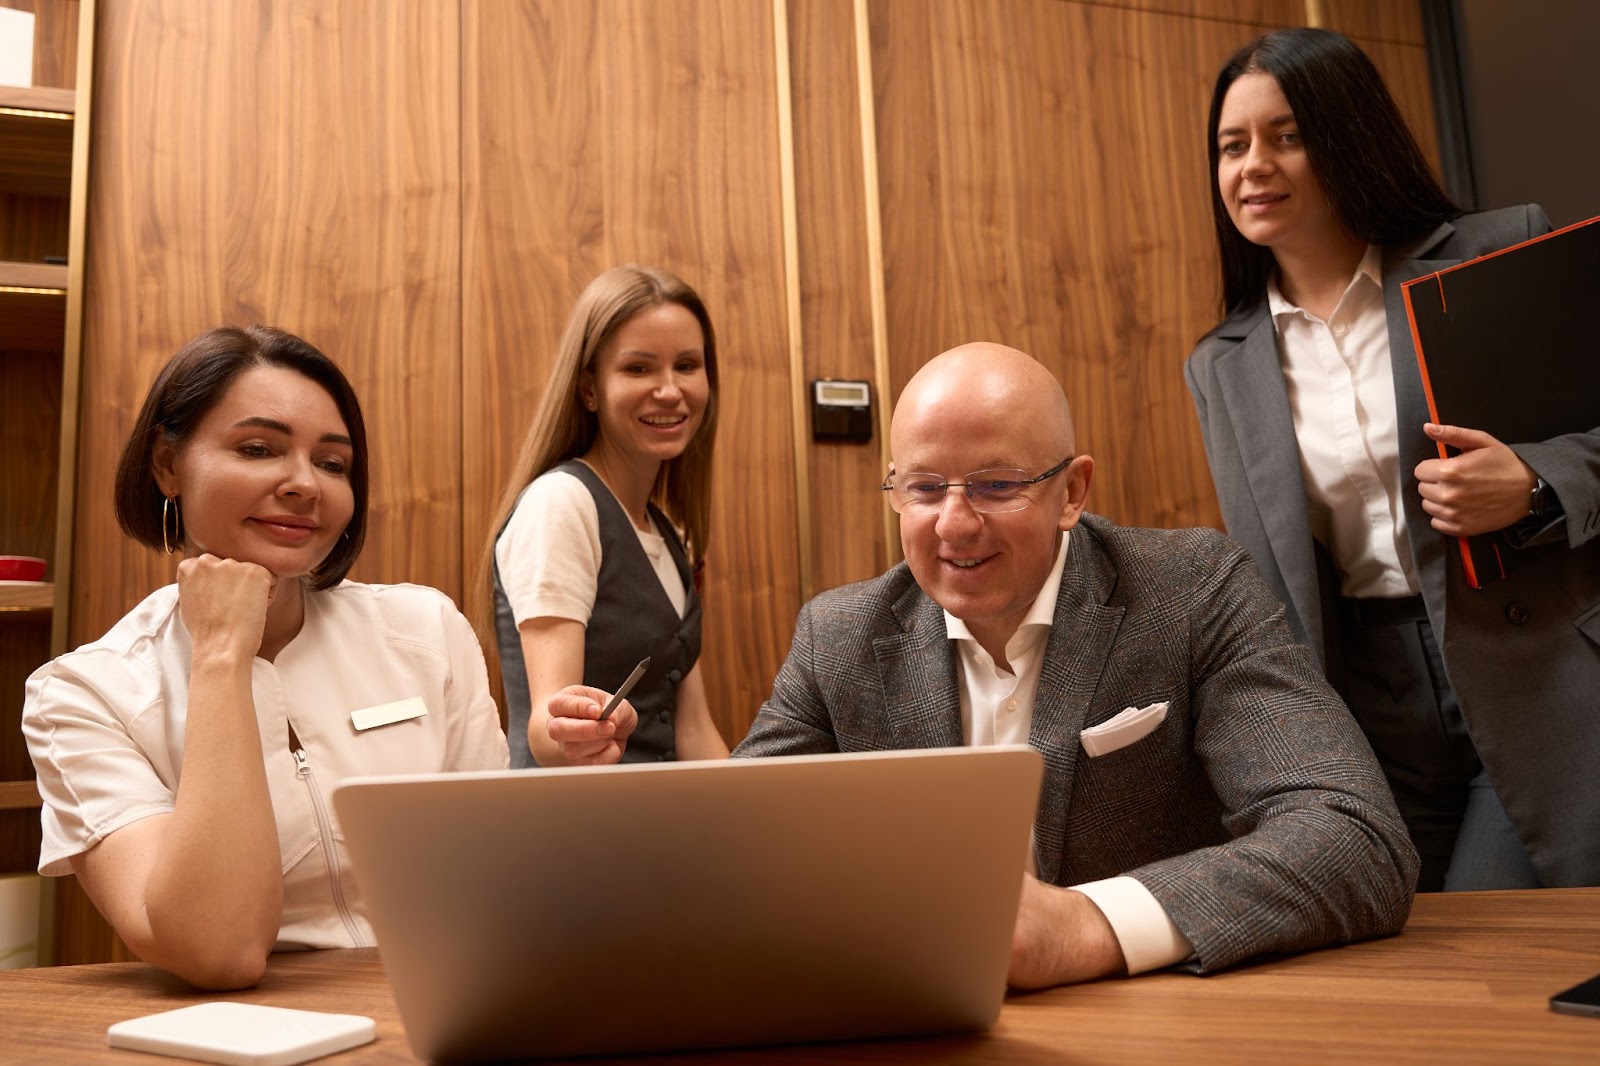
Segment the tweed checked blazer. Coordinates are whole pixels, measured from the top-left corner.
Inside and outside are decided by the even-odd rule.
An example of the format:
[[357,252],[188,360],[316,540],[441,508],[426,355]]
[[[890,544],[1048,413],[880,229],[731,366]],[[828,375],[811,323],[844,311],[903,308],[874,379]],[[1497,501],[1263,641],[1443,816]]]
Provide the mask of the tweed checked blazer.
[[[1087,513],[1072,534],[1035,703],[1030,742],[1046,760],[1034,831],[1040,878],[1062,886],[1127,873],[1145,885],[1195,948],[1193,968],[1208,972],[1262,952],[1284,952],[1397,932],[1407,915],[1417,872],[1416,856],[1370,748],[1310,654],[1285,626],[1283,609],[1238,547],[1212,530],[1125,529]],[[737,757],[957,746],[963,744],[956,661],[940,607],[922,593],[904,562],[877,579],[824,593],[802,608],[789,656]],[[1125,708],[1167,700],[1168,717],[1154,732],[1127,746],[1092,759],[1079,748],[1079,730],[1104,722]]]
[[[1506,442],[1554,489],[1565,510],[1565,520],[1535,541],[1509,576],[1476,591],[1467,585],[1453,540],[1432,530],[1412,473],[1418,463],[1439,453],[1420,428],[1429,417],[1400,284],[1546,232],[1551,226],[1541,208],[1531,205],[1458,218],[1408,248],[1384,250],[1383,280],[1397,412],[1404,512],[1414,566],[1451,683],[1477,751],[1542,880],[1549,886],[1600,885],[1600,497],[1600,429],[1533,443]],[[1335,614],[1340,586],[1330,557],[1311,535],[1298,448],[1272,320],[1264,303],[1227,319],[1201,341],[1185,365],[1228,534],[1245,546],[1273,591],[1287,604],[1290,627],[1316,651],[1336,684],[1343,668]]]

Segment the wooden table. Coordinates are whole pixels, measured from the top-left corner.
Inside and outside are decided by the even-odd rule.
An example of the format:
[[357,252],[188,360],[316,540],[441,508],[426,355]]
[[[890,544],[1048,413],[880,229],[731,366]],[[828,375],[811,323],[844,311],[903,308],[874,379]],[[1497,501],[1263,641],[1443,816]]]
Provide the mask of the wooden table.
[[[1228,1063],[1600,1063],[1600,1019],[1555,1014],[1546,1007],[1549,995],[1600,972],[1600,888],[1418,896],[1410,922],[1400,937],[1265,962],[1206,978],[1177,974],[1150,975],[1010,997],[994,1029],[971,1036],[653,1056],[652,1064],[700,1061],[723,1063]],[[107,1048],[104,1031],[112,1022],[208,999],[149,966],[127,963],[0,972],[0,1062],[119,1062],[127,1066],[177,1061]],[[373,949],[277,956],[260,987],[224,998],[284,1006],[369,1015],[377,1021],[377,1042],[321,1061],[332,1063],[413,1063],[380,962]]]

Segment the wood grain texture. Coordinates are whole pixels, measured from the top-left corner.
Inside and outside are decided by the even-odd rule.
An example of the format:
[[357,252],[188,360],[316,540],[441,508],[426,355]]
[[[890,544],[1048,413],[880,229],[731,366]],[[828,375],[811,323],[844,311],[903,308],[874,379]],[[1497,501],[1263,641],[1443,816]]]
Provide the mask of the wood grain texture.
[[[1199,19],[1241,23],[1267,28],[1274,26],[1305,25],[1308,0],[1052,0],[1062,4],[1087,5]],[[1375,0],[1381,4],[1388,0]]]
[[718,335],[721,417],[705,589],[706,626],[703,662],[713,714],[729,741],[741,739],[781,662],[799,600],[784,296],[771,12],[767,5],[701,0],[609,0],[593,5],[468,2],[464,21],[463,352],[463,540],[475,550],[485,543],[494,506],[549,371],[556,341],[576,295],[596,274],[617,263],[640,262],[672,270],[698,289],[708,306]]
[[880,0],[872,5],[890,318],[889,331],[896,389],[930,356],[967,340],[993,340],[1030,351],[1058,376],[1075,408],[1079,449],[1100,462],[1089,507],[1126,524],[1157,526],[1221,525],[1181,365],[1195,340],[1215,322],[1218,289],[1209,211],[1204,125],[1209,89],[1223,58],[1262,28],[1048,0],[1000,4],[969,0],[929,7],[904,0]]
[[[65,294],[56,293],[12,292],[0,291],[0,342],[19,357],[21,352],[46,357],[59,371],[60,363],[60,350],[64,339],[66,308]],[[0,369],[0,388],[11,388],[6,372]],[[59,397],[59,378],[50,393]]]
[[[1596,1021],[1549,1012],[1546,997],[1593,974],[1600,949],[1600,889],[1419,895],[1405,931],[1397,937],[1262,962],[1201,979],[1182,973],[1152,974],[1007,997],[995,1024],[985,1032],[919,1038],[739,1049],[607,1059],[660,1066],[708,1061],[749,1066],[880,1066],[933,1063],[979,1066],[1176,1063],[1222,1066],[1311,1062],[1333,1064],[1588,1064],[1594,1061]],[[35,969],[0,973],[0,1045],[23,1062],[127,1063],[129,1053],[106,1047],[104,1031],[111,1022],[204,1001],[208,997],[143,964]],[[276,954],[261,985],[227,998],[275,1006],[362,1014],[375,1019],[377,1041],[330,1058],[335,1063],[408,1063],[414,1061],[376,948]]]
[[[27,194],[33,197],[63,196],[69,184],[73,122],[65,119],[27,114],[0,113],[0,194]],[[15,223],[6,218],[7,225],[0,227],[0,240],[10,241],[3,236]]]
[[[55,549],[55,507],[58,473],[55,461],[59,431],[61,365],[59,353],[35,351],[0,352],[0,458],[0,547],[0,553],[50,558]],[[48,300],[61,312],[60,298],[18,297],[16,302]],[[13,301],[0,301],[1,311]],[[46,579],[54,577],[53,570],[47,570]]]
[[1353,38],[1397,44],[1424,46],[1426,41],[1422,16],[1422,4],[1417,0],[1322,0],[1326,25]]
[[65,194],[67,172],[63,172],[60,184],[44,195],[32,195],[20,192],[0,191],[0,277],[6,278],[0,284],[13,284],[15,275],[9,274],[8,265],[13,263],[42,264],[47,256],[66,256],[68,249],[69,201]]
[[38,583],[15,584],[0,583],[0,613],[9,614],[47,613],[53,610],[56,586],[53,582],[43,581]]
[[133,416],[158,367],[194,334],[224,322],[273,324],[305,337],[343,365],[362,399],[372,448],[373,481],[368,545],[352,576],[362,580],[423,582],[460,594],[459,255],[457,12],[451,4],[389,6],[312,0],[215,4],[201,0],[147,0],[104,5],[100,15],[85,336],[78,531],[72,619],[72,643],[92,639],[171,573],[171,564],[123,539],[108,507],[114,464]]
[[[796,181],[802,333],[805,339],[805,379],[834,378],[874,381],[873,346],[856,79],[852,0],[789,0],[789,16],[796,150]],[[817,591],[875,576],[886,568],[890,557],[885,548],[879,435],[875,425],[871,443],[812,442],[806,453],[813,487],[810,530]],[[888,401],[873,384],[875,409]]]

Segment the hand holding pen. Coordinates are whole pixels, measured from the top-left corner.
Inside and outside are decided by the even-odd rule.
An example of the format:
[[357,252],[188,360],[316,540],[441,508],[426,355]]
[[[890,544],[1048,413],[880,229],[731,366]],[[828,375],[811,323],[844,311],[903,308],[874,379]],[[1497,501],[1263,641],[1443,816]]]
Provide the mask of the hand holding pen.
[[587,685],[568,686],[549,697],[546,727],[548,734],[561,748],[563,757],[569,765],[605,765],[618,762],[638,722],[637,713],[625,699],[647,670],[650,662],[648,657],[639,663],[614,694]]
[[618,706],[630,693],[649,667],[651,660],[648,656],[638,663],[600,713],[598,721],[606,722]]

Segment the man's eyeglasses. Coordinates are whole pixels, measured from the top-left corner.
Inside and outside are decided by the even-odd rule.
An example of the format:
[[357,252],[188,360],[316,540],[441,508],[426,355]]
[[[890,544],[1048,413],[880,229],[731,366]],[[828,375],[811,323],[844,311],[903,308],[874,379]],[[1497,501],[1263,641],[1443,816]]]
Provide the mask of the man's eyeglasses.
[[1030,500],[1022,493],[1026,487],[1045,481],[1065,469],[1075,456],[1069,456],[1048,470],[1030,479],[1024,470],[1013,468],[996,468],[970,472],[964,481],[949,482],[935,474],[913,472],[890,474],[881,486],[894,510],[902,514],[929,514],[941,511],[949,489],[962,488],[974,510],[987,513],[1005,513],[1024,509]]

